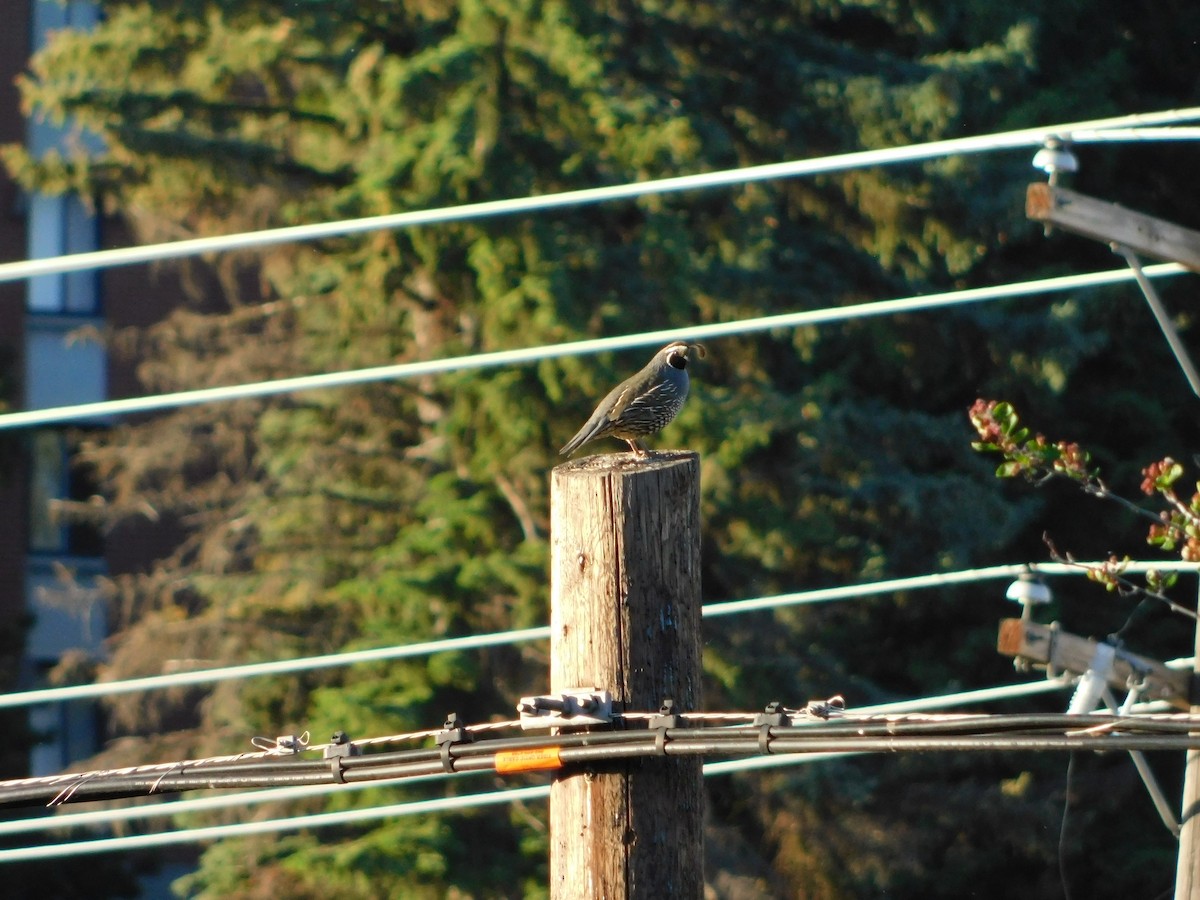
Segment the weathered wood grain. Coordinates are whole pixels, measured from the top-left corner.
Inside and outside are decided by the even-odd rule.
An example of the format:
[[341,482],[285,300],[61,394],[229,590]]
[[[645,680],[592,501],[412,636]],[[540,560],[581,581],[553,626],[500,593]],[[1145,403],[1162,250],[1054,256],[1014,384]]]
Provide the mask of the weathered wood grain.
[[[652,712],[669,696],[683,712],[701,709],[699,458],[695,453],[661,453],[639,461],[625,454],[594,456],[559,466],[552,475],[552,605],[551,690],[588,686],[612,691],[616,708]],[[700,898],[703,894],[703,790],[700,760],[655,758],[615,762],[557,777],[551,795],[551,897],[556,898]]]

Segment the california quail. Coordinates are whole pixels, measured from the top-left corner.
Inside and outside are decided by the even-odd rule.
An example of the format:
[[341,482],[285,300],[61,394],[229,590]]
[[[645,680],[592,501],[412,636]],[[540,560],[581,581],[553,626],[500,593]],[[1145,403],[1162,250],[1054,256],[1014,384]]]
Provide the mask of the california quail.
[[561,454],[569,454],[584,444],[603,437],[612,436],[626,441],[636,456],[646,456],[648,452],[639,439],[660,430],[672,421],[681,409],[689,391],[689,377],[686,370],[689,350],[695,349],[702,359],[706,354],[705,348],[700,344],[675,341],[660,350],[642,370],[613,389],[597,407],[583,427],[561,450]]

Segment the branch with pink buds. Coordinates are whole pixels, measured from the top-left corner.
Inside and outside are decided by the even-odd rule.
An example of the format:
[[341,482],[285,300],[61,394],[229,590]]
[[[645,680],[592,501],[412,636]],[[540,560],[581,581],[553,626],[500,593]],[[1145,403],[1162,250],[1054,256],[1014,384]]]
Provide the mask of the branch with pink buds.
[[[981,452],[999,454],[1003,460],[995,472],[999,478],[1023,477],[1036,485],[1058,477],[1069,480],[1091,495],[1115,502],[1138,515],[1152,520],[1146,542],[1169,552],[1178,551],[1184,561],[1200,561],[1200,482],[1186,502],[1176,493],[1175,484],[1183,475],[1183,466],[1168,457],[1151,464],[1142,470],[1141,491],[1148,496],[1158,496],[1166,507],[1158,512],[1147,509],[1112,491],[1092,465],[1090,454],[1076,443],[1064,441],[1052,442],[1041,434],[1032,434],[1022,424],[1014,408],[1008,402],[977,399],[969,411],[970,420],[979,437],[971,446]],[[1139,593],[1164,602],[1175,611],[1195,618],[1195,613],[1162,594],[1175,582],[1174,573],[1146,572],[1147,587],[1137,586],[1123,577],[1123,562],[1114,557],[1101,566],[1088,566],[1088,577],[1105,585],[1108,590]],[[1053,556],[1060,561],[1076,563],[1069,555],[1063,555],[1047,540]]]

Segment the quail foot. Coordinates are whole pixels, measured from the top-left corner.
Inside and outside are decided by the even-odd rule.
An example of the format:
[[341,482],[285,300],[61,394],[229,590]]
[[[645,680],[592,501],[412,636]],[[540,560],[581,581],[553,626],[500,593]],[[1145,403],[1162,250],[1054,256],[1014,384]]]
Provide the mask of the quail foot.
[[701,344],[675,341],[662,348],[643,369],[613,389],[601,402],[581,429],[560,451],[565,456],[590,441],[611,436],[626,441],[636,456],[643,457],[649,454],[640,439],[659,431],[672,421],[681,409],[689,391],[688,354],[693,349],[701,359],[707,354]]

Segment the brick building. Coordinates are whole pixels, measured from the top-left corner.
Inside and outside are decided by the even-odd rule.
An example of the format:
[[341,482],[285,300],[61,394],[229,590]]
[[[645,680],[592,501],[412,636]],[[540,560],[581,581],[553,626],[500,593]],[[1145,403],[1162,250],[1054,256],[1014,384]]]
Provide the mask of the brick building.
[[[31,615],[19,687],[36,687],[66,651],[102,654],[106,620],[101,599],[91,587],[112,562],[97,529],[66,523],[55,513],[61,500],[86,499],[93,491],[86,473],[72,465],[72,447],[86,430],[106,427],[104,420],[0,433],[0,616],[6,623]],[[111,361],[100,337],[108,328],[150,322],[162,317],[164,301],[145,267],[71,273],[0,284],[0,383],[9,410],[48,408],[129,395],[137,389],[132,367]],[[127,239],[119,224],[101,219],[81,198],[31,194],[16,185],[0,167],[0,261],[54,256],[122,245]],[[93,0],[17,0],[5,7],[5,27],[0,29],[0,144],[23,143],[38,154],[63,143],[62,129],[23,117],[16,81],[31,56],[55,29],[93,27],[100,12]],[[96,716],[92,703],[73,703],[32,709],[31,724],[48,739],[30,755],[30,775],[56,771],[96,750]],[[138,548],[121,547],[126,564]],[[63,572],[71,574],[72,588],[64,588]]]

